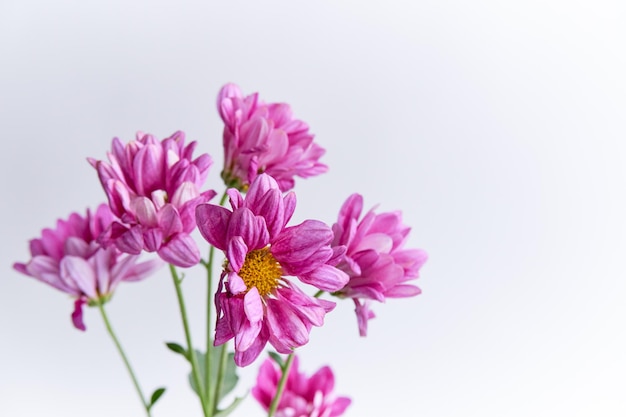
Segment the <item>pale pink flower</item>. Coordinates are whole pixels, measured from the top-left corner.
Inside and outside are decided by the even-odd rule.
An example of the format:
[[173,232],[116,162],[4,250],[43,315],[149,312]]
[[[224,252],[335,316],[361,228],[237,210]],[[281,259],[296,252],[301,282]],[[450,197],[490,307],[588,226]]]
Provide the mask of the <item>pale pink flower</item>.
[[[296,355],[290,369],[282,396],[276,410],[275,417],[336,417],[342,415],[346,409],[351,403],[351,399],[347,397],[337,397],[333,392],[335,380],[332,370],[327,366],[323,367],[310,377],[298,369],[298,359]],[[282,370],[272,359],[266,359],[260,368],[256,384],[252,389],[252,394],[265,410],[268,410],[276,393],[278,383],[282,376]]]
[[125,281],[138,281],[144,278],[163,263],[155,260],[137,263],[138,256],[122,254],[114,247],[103,248],[98,242],[98,238],[109,226],[113,220],[113,216],[108,206],[102,203],[93,215],[88,209],[85,217],[73,212],[67,220],[59,220],[55,229],[43,229],[41,238],[30,240],[31,260],[26,263],[16,263],[12,266],[18,271],[34,278],[70,295],[75,298],[72,320],[76,329],[85,330],[82,315],[82,306],[86,303],[95,303],[107,301],[119,283]]
[[344,287],[348,279],[347,275],[333,266],[345,248],[341,247],[333,249],[329,245],[333,237],[331,229],[323,223],[315,220],[307,220],[297,226],[285,227],[294,212],[296,201],[295,194],[291,193],[283,196],[275,180],[266,174],[260,174],[252,183],[245,197],[235,188],[228,189],[232,210],[212,204],[200,204],[196,210],[198,227],[203,237],[212,245],[226,254],[226,261],[216,294],[217,318],[215,345],[220,345],[234,337],[235,347],[235,361],[240,366],[245,366],[254,361],[268,342],[280,353],[290,353],[292,349],[307,343],[312,326],[321,326],[326,313],[334,308],[335,303],[308,296],[284,276],[294,276],[306,283],[326,291],[335,291]]
[[110,163],[88,158],[91,164],[97,171],[112,211],[120,220],[113,223],[105,242],[113,242],[121,251],[132,254],[138,254],[143,250],[157,253],[162,259],[177,266],[188,267],[197,264],[200,259],[200,253],[190,233],[195,229],[195,206],[211,199],[216,193],[212,190],[201,192],[200,189],[206,179],[212,160],[206,153],[193,160],[192,155],[196,145],[195,141],[185,146],[184,132],[177,132],[160,142],[151,135],[138,132],[135,140],[124,145],[117,137],[113,139],[111,152],[107,154]]
[[293,118],[290,106],[284,103],[263,103],[256,93],[244,97],[238,86],[229,82],[220,90],[217,100],[217,106],[221,117],[225,125],[223,135],[225,158],[222,176],[227,186],[245,190],[259,173],[265,172],[275,178],[281,190],[286,191],[294,188],[294,176],[306,178],[326,172],[327,166],[318,161],[326,151],[313,141],[314,137],[309,131],[308,125],[303,121]]
[[360,220],[364,199],[358,194],[353,194],[346,200],[339,213],[338,222],[333,225],[334,238],[333,246],[347,246],[344,257],[337,266],[351,276],[348,284],[334,295],[352,298],[355,303],[360,335],[365,336],[367,332],[367,321],[375,316],[369,308],[369,300],[384,302],[386,298],[412,297],[420,294],[422,290],[406,281],[418,278],[420,269],[427,259],[427,253],[420,249],[407,249],[403,248],[411,229],[402,223],[401,213],[397,211],[378,214],[372,209]]

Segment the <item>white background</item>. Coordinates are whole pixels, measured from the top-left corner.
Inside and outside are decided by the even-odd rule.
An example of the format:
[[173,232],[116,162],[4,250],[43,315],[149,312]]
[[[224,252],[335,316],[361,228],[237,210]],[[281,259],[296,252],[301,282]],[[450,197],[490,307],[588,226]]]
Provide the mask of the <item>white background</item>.
[[[219,87],[229,80],[269,101],[289,101],[298,117],[308,122],[327,153],[328,175],[297,182],[298,204],[295,221],[313,217],[332,223],[343,200],[354,191],[363,193],[367,207],[380,203],[380,211],[402,209],[406,223],[413,227],[409,246],[427,249],[430,257],[418,282],[424,294],[376,306],[368,338],[359,338],[351,303],[341,303],[301,351],[302,365],[309,373],[328,363],[336,371],[337,392],[354,398],[346,416],[626,416],[626,319],[625,232],[626,10],[622,1],[272,1],[268,2],[36,1],[3,0],[0,4],[0,187],[2,191],[0,309],[0,416],[142,416],[141,405],[95,309],[86,311],[87,333],[76,331],[70,323],[71,300],[65,295],[10,269],[13,262],[28,260],[27,241],[60,218],[105,200],[87,156],[103,159],[114,135],[128,142],[139,129],[164,137],[180,129],[216,159],[207,186],[221,192],[221,125],[214,104]],[[168,391],[154,410],[154,417],[201,415],[198,404],[185,382],[187,365],[163,346],[164,341],[184,342],[171,281],[165,269],[142,283],[122,285],[107,308],[147,392],[166,384]],[[200,268],[193,268],[184,283],[197,347],[203,345],[205,284]],[[258,363],[242,370],[238,394],[243,394],[254,382]],[[263,416],[261,408],[249,396],[236,416]]]

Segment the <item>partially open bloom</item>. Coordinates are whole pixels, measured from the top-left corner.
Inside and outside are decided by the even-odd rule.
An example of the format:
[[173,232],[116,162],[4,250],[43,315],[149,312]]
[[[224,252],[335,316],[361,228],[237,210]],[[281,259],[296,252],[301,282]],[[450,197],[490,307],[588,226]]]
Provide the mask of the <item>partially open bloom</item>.
[[294,188],[294,176],[306,178],[326,172],[328,167],[318,161],[326,151],[313,141],[314,137],[309,131],[308,124],[293,117],[290,105],[283,103],[264,103],[258,99],[257,93],[244,97],[239,87],[234,84],[226,84],[218,93],[217,106],[221,117],[225,124],[223,138],[225,161],[222,176],[227,186],[245,190],[259,174],[265,172],[275,178],[281,190],[286,191]]
[[113,223],[106,240],[114,243],[121,251],[132,254],[138,254],[143,250],[155,252],[166,261],[177,266],[188,267],[197,264],[200,259],[200,253],[190,234],[195,227],[195,206],[211,199],[216,193],[212,190],[201,192],[200,188],[206,179],[212,161],[208,153],[192,159],[196,141],[185,146],[184,132],[177,132],[160,142],[151,135],[138,132],[135,140],[125,145],[117,138],[113,139],[111,152],[107,154],[110,163],[89,158],[89,162],[97,170],[102,185],[107,195],[111,210],[120,220]]
[[85,303],[91,302],[96,303],[108,300],[119,283],[125,281],[138,281],[145,277],[162,263],[154,260],[137,264],[138,256],[122,254],[114,247],[103,248],[98,242],[98,238],[114,219],[108,206],[102,204],[93,214],[88,210],[85,217],[73,212],[67,220],[58,220],[56,229],[43,229],[41,238],[30,240],[31,260],[26,263],[16,263],[12,266],[18,271],[34,278],[70,295],[75,298],[74,309],[72,319],[75,327],[85,331],[82,315],[82,308]]
[[261,174],[253,182],[245,198],[234,188],[228,190],[232,211],[217,205],[203,204],[197,207],[196,213],[199,230],[204,238],[212,245],[226,254],[226,260],[216,296],[217,319],[215,345],[220,345],[231,339],[235,338],[235,361],[240,367],[252,363],[269,341],[279,353],[290,353],[292,349],[307,343],[312,326],[321,326],[326,313],[334,308],[335,303],[308,296],[284,276],[294,276],[306,283],[326,291],[335,291],[344,287],[348,279],[347,275],[333,266],[345,248],[339,247],[333,250],[330,246],[333,236],[331,229],[323,223],[315,220],[307,220],[297,226],[285,227],[294,212],[296,201],[295,194],[291,193],[283,196],[275,180],[266,174]]
[[[275,417],[336,417],[342,415],[351,402],[349,397],[336,397],[333,392],[334,386],[334,376],[332,370],[327,366],[323,367],[310,377],[298,370],[298,357],[296,356],[288,374],[284,390],[276,411]],[[252,390],[252,395],[267,411],[276,393],[278,383],[282,376],[282,371],[273,360],[267,358],[260,368],[256,384]]]
[[360,220],[364,200],[360,194],[353,194],[346,200],[339,213],[338,222],[333,225],[334,238],[332,246],[346,246],[347,250],[342,260],[337,266],[351,276],[348,284],[334,295],[352,298],[355,303],[360,335],[365,336],[367,332],[367,321],[375,316],[369,308],[369,300],[384,302],[386,298],[411,297],[421,293],[420,288],[405,282],[418,278],[420,269],[427,259],[427,253],[420,249],[403,249],[410,230],[408,226],[403,225],[400,212],[375,213],[373,208]]

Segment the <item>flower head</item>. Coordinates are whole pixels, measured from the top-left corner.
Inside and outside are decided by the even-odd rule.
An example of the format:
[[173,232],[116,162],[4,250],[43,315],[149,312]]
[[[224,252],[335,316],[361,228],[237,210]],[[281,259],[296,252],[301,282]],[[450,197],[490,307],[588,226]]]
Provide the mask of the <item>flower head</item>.
[[[296,356],[288,374],[284,390],[276,411],[275,417],[336,417],[342,415],[351,402],[349,397],[336,397],[333,392],[334,386],[334,376],[332,370],[327,366],[323,367],[310,377],[298,370],[298,357]],[[282,371],[272,359],[266,359],[260,368],[256,384],[252,390],[252,395],[267,411],[277,391],[278,383],[282,376]]]
[[89,162],[97,170],[102,185],[108,197],[110,208],[120,220],[113,223],[106,240],[114,243],[121,251],[132,254],[138,254],[143,250],[157,253],[162,259],[177,266],[186,267],[197,264],[200,259],[199,251],[190,234],[195,227],[195,206],[211,199],[216,193],[212,190],[201,192],[200,188],[206,179],[212,161],[208,153],[192,159],[196,141],[185,146],[184,132],[177,132],[160,142],[151,135],[138,132],[135,140],[125,145],[117,138],[113,139],[111,152],[107,154],[110,163],[89,158]]
[[347,275],[333,266],[345,248],[341,247],[333,249],[329,245],[333,237],[331,229],[320,221],[307,220],[297,226],[285,227],[295,209],[296,200],[293,192],[283,196],[275,180],[267,174],[260,174],[252,183],[245,198],[235,189],[228,189],[232,210],[210,204],[199,205],[196,210],[198,226],[203,237],[212,245],[226,254],[226,260],[216,296],[217,318],[215,344],[220,345],[231,339],[235,338],[235,361],[240,366],[248,365],[256,359],[268,341],[281,353],[290,353],[292,349],[307,343],[312,326],[321,326],[326,313],[334,308],[335,303],[308,296],[285,276],[294,276],[306,283],[326,291],[335,291],[344,287],[348,279]]
[[98,238],[109,226],[113,220],[113,216],[108,206],[102,204],[93,214],[88,210],[85,217],[73,212],[67,220],[58,220],[56,229],[43,229],[41,238],[30,240],[31,260],[26,263],[16,263],[12,266],[18,271],[34,278],[70,295],[75,297],[75,309],[72,315],[74,326],[81,330],[86,330],[82,318],[82,306],[89,302],[104,302],[108,300],[119,283],[125,281],[138,281],[145,277],[161,264],[158,260],[137,263],[138,256],[121,254],[115,247],[103,248],[98,242]]
[[384,302],[386,298],[411,297],[421,293],[420,288],[405,282],[418,278],[420,269],[427,259],[427,253],[420,249],[405,249],[403,248],[411,228],[403,225],[400,211],[376,214],[373,207],[360,221],[364,198],[358,194],[353,194],[346,200],[339,213],[338,222],[333,225],[334,238],[333,246],[346,246],[346,254],[337,266],[351,276],[348,284],[335,295],[352,298],[355,303],[360,334],[365,337],[367,330],[367,321],[375,316],[369,308],[369,300]]
[[217,106],[221,117],[225,124],[223,138],[225,161],[222,177],[227,185],[244,191],[249,186],[259,173],[265,172],[275,178],[281,190],[286,191],[294,188],[294,177],[299,176],[305,178],[321,174],[327,171],[327,166],[318,161],[326,151],[313,141],[314,136],[308,132],[308,124],[293,118],[290,106],[284,103],[272,103],[266,104],[259,100],[257,93],[244,97],[239,87],[234,84],[226,84],[218,93]]

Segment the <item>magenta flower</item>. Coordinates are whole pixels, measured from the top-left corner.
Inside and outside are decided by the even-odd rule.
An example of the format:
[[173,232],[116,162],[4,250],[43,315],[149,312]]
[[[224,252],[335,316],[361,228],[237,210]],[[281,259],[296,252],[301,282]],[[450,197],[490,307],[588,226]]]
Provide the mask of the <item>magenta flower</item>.
[[217,319],[215,345],[220,345],[231,339],[235,338],[235,362],[240,366],[245,366],[253,362],[269,341],[279,353],[290,353],[292,349],[307,343],[312,326],[321,326],[326,313],[334,309],[335,303],[308,296],[284,276],[294,276],[306,283],[326,291],[335,291],[344,287],[348,279],[347,275],[333,266],[345,248],[339,247],[333,250],[330,246],[333,236],[331,229],[320,221],[307,220],[297,226],[285,227],[294,212],[296,201],[295,194],[290,193],[283,197],[276,181],[267,174],[260,174],[252,183],[245,198],[235,189],[228,189],[232,211],[216,205],[208,204],[199,205],[196,210],[197,224],[202,235],[211,245],[225,252],[226,261],[216,296]]
[[327,166],[318,161],[326,151],[313,141],[314,136],[308,132],[308,124],[293,118],[290,105],[282,103],[272,103],[266,104],[259,100],[257,93],[244,97],[239,87],[234,84],[226,84],[218,93],[217,106],[221,117],[225,124],[223,138],[225,161],[222,176],[227,186],[245,190],[259,174],[265,172],[275,178],[282,192],[294,188],[294,175],[305,178],[321,174],[327,171]]
[[[334,384],[334,376],[332,371],[328,366],[324,366],[309,378],[306,374],[299,372],[298,367],[298,358],[296,355],[289,372],[283,393],[276,411],[275,417],[336,417],[342,415],[351,402],[349,397],[337,397],[333,394]],[[252,389],[252,395],[267,411],[277,391],[278,383],[282,376],[282,371],[272,359],[266,359],[260,368],[256,384]]]
[[56,229],[43,229],[41,238],[30,240],[31,260],[27,263],[16,263],[12,266],[18,271],[34,278],[76,298],[72,318],[74,326],[81,330],[86,330],[82,316],[82,308],[85,303],[95,303],[107,301],[119,283],[125,281],[138,281],[144,278],[162,263],[155,260],[137,263],[138,256],[121,254],[115,247],[103,248],[98,242],[98,238],[109,226],[113,220],[113,216],[108,206],[101,204],[93,215],[88,209],[85,218],[73,212],[67,220],[58,220]]
[[376,214],[373,208],[359,221],[363,205],[363,197],[358,194],[352,194],[341,207],[337,223],[333,225],[334,238],[332,246],[346,246],[347,250],[343,258],[337,266],[351,276],[348,284],[334,295],[352,298],[355,303],[360,335],[365,336],[367,332],[367,321],[375,316],[369,308],[369,300],[384,302],[386,298],[411,297],[421,293],[420,288],[405,282],[418,278],[420,269],[427,259],[427,253],[420,249],[404,249],[403,247],[411,229],[403,225],[400,212],[392,212]]
[[157,253],[162,259],[177,266],[188,267],[197,264],[200,259],[200,253],[190,234],[195,229],[195,206],[211,199],[216,193],[212,190],[200,192],[200,188],[206,179],[212,161],[208,153],[192,159],[196,141],[184,146],[185,137],[183,132],[177,132],[159,143],[152,135],[139,132],[135,140],[123,145],[117,137],[113,139],[111,152],[107,155],[110,163],[88,158],[89,162],[98,172],[101,183],[108,197],[110,208],[121,220],[113,222],[104,243],[113,242],[123,253],[138,254],[143,250]]

